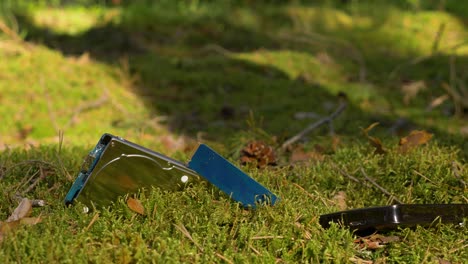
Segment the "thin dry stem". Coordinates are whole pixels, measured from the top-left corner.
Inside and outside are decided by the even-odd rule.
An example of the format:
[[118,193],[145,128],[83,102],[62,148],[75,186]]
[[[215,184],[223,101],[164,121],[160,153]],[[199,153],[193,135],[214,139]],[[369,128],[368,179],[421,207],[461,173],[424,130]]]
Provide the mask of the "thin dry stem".
[[360,183],[360,180],[356,178],[353,176],[352,176],[344,170],[338,167],[335,163],[331,162],[331,166],[341,174],[346,177],[357,183]]
[[330,125],[334,119],[338,116],[346,109],[347,105],[347,101],[345,100],[340,100],[340,102],[336,110],[330,115],[321,119],[316,122],[311,124],[303,130],[283,143],[282,147],[280,148],[284,150],[288,148],[289,146],[298,141],[315,129],[325,124],[329,124]]
[[403,204],[403,202],[401,201],[388,191],[384,188],[378,184],[377,185],[376,181],[369,177],[362,167],[360,169],[363,175],[366,179],[368,181],[378,189],[386,195],[390,197],[392,199],[399,204]]

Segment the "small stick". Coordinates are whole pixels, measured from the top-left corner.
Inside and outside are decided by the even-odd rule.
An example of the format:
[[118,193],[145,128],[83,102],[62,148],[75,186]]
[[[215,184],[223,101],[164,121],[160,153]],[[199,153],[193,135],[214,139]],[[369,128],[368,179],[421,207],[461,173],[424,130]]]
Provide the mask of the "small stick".
[[272,239],[282,239],[285,237],[281,236],[254,236],[256,237],[252,237],[251,240],[257,240]]
[[215,252],[215,255],[226,262],[230,264],[231,264],[235,263],[224,256],[217,252]]
[[292,183],[293,185],[301,190],[308,196],[313,199],[316,199],[316,197],[315,197],[304,189],[303,187],[296,183]]
[[96,213],[93,217],[89,224],[88,225],[84,230],[85,232],[89,230],[93,224],[97,221],[99,217],[99,213]]
[[190,233],[183,224],[178,224],[180,225],[173,224],[176,229],[177,229],[186,237],[202,252],[205,252],[204,248],[201,247],[193,238]]
[[256,254],[259,256],[262,256],[262,254],[256,249],[251,245],[249,243],[249,248]]
[[391,198],[395,201],[400,204],[403,204],[403,202],[401,201],[392,194],[389,192],[384,188],[375,182],[375,180],[374,180],[368,176],[362,167],[360,169],[363,175],[366,179],[368,181],[374,185],[377,188],[385,194]]
[[64,138],[64,134],[63,130],[59,130],[58,132],[59,140],[58,150],[56,154],[57,160],[63,173],[66,175],[68,180],[72,182],[73,178],[67,170],[64,165],[60,156],[61,156],[61,152]]
[[332,121],[345,110],[347,106],[347,101],[345,100],[340,100],[340,103],[337,109],[330,115],[321,119],[316,122],[311,124],[299,133],[294,136],[282,144],[281,149],[285,150],[287,147],[301,139],[307,134],[314,130],[315,129],[326,123],[331,124]]
[[23,195],[29,192],[34,189],[37,184],[43,179],[46,177],[46,172],[45,174],[42,167],[40,167],[39,170],[40,170],[40,174],[38,178],[25,190],[22,192],[22,196]]
[[357,183],[360,183],[360,180],[351,175],[337,166],[335,163],[331,162],[332,167],[339,172],[344,176],[348,178]]

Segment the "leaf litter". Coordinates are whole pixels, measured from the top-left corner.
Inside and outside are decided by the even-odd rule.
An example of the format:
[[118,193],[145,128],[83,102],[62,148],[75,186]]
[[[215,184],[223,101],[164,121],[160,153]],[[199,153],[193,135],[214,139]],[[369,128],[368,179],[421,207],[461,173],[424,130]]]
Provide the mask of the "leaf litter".
[[17,207],[5,222],[0,221],[0,242],[2,242],[4,236],[8,233],[16,229],[22,225],[34,225],[42,221],[42,217],[29,217],[31,214],[33,205],[32,201],[27,198],[23,198]]
[[[400,138],[399,142],[398,153],[407,153],[419,146],[425,144],[429,142],[434,135],[423,130],[413,130],[405,137]],[[362,130],[364,135],[368,140],[371,145],[375,148],[374,154],[385,154],[388,152],[384,147],[382,142],[379,138],[368,135],[370,131],[380,123],[377,122],[372,124],[368,127]]]
[[378,122],[375,122],[368,127],[362,130],[364,134],[368,140],[371,145],[375,148],[374,153],[375,154],[384,154],[387,152],[384,148],[382,143],[381,140],[368,134],[371,130],[379,124]]
[[141,215],[145,215],[145,209],[140,201],[137,199],[129,197],[127,200],[127,206],[133,211]]
[[377,249],[385,247],[388,244],[393,242],[397,242],[401,240],[400,237],[396,236],[386,236],[379,234],[374,234],[367,236],[358,238],[353,241],[356,244],[362,249],[376,250]]
[[425,131],[421,130],[413,130],[415,131],[411,131],[409,135],[400,139],[399,144],[399,152],[404,153],[406,153],[418,146],[421,145],[426,144],[431,139],[433,135]]

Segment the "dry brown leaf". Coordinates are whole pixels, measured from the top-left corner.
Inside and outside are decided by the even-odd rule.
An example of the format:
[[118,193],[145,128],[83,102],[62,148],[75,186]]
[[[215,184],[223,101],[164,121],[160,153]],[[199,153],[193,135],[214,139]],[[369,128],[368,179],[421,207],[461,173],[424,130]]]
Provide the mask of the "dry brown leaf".
[[303,162],[307,162],[312,160],[321,161],[325,158],[324,157],[320,152],[316,151],[305,152],[302,147],[296,147],[292,152],[289,161],[292,163]]
[[407,136],[400,139],[399,145],[400,145],[399,151],[402,153],[405,153],[411,150],[420,145],[426,144],[432,137],[433,135],[425,131],[421,130],[414,130]]
[[129,197],[127,200],[127,206],[133,211],[139,214],[144,215],[145,215],[145,210],[143,206],[139,200]]
[[11,222],[19,220],[30,215],[32,211],[32,202],[27,198],[23,198],[18,206],[13,212],[10,216],[6,221],[7,222]]
[[386,152],[386,151],[383,146],[381,140],[375,137],[373,137],[368,135],[369,131],[370,131],[376,126],[380,124],[377,122],[375,122],[365,129],[363,129],[363,132],[366,137],[369,141],[372,146],[376,148],[375,149],[374,154],[385,154]]
[[396,236],[388,236],[388,237],[378,234],[372,234],[372,235],[364,237],[359,238],[354,240],[354,243],[358,244],[360,248],[363,248],[373,250],[385,247],[385,244],[389,244],[388,243],[400,241],[400,237]]

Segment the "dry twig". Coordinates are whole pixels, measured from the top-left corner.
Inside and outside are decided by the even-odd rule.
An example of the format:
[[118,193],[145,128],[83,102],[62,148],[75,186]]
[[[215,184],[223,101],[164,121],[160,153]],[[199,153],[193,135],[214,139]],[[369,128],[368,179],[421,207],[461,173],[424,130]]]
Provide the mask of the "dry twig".
[[66,175],[68,180],[72,182],[73,178],[65,167],[62,160],[60,156],[61,155],[62,145],[63,147],[64,134],[63,130],[59,130],[58,133],[59,139],[58,150],[56,154],[57,160],[64,175]]
[[321,119],[311,124],[303,130],[291,138],[284,142],[281,148],[284,150],[291,145],[301,139],[306,135],[315,129],[325,124],[328,124],[332,129],[332,121],[346,109],[348,103],[346,98],[340,98],[340,102],[337,108],[333,113],[328,116]]
[[23,195],[29,192],[35,188],[38,183],[46,177],[47,173],[46,174],[41,166],[39,169],[39,174],[40,174],[38,178],[37,179],[33,181],[33,183],[29,185],[29,187],[25,189],[22,193],[22,195]]
[[92,226],[98,219],[99,217],[99,213],[97,212],[93,217],[88,225],[84,230],[85,232],[89,230]]
[[331,162],[331,166],[341,174],[346,177],[357,183],[360,183],[360,180],[356,178],[353,176],[352,176],[344,170],[338,167],[335,163]]
[[173,224],[176,229],[177,229],[193,243],[201,252],[204,252],[204,248],[201,247],[193,238],[190,233],[183,224],[178,224],[180,225]]
[[368,181],[378,189],[386,195],[388,196],[399,204],[403,204],[403,202],[401,201],[388,191],[384,188],[378,184],[377,185],[376,181],[369,177],[362,167],[361,166],[361,171],[366,180]]
[[231,264],[235,263],[224,256],[219,253],[215,252],[215,255],[219,258],[230,264]]

